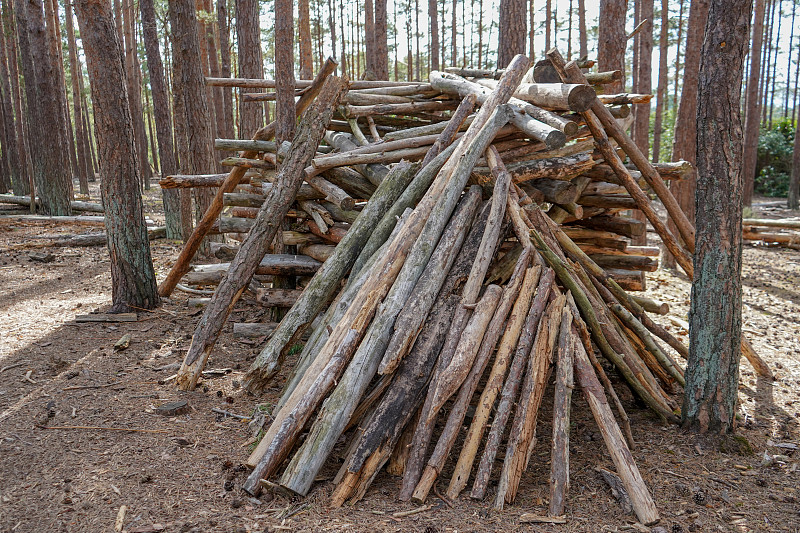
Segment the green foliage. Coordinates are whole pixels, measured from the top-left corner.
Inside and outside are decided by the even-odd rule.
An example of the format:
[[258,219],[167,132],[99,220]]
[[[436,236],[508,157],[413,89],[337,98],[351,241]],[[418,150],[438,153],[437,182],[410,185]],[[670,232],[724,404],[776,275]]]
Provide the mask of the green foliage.
[[773,129],[769,130],[761,129],[759,136],[756,171],[755,192],[770,197],[783,197],[787,196],[792,168],[792,154],[795,128],[790,119],[786,118],[777,123]]

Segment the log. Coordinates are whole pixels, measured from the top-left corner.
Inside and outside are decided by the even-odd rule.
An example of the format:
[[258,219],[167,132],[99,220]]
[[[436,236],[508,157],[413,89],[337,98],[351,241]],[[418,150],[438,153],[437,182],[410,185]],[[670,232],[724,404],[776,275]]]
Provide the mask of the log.
[[[73,211],[78,211],[100,213],[105,213],[102,204],[83,201],[74,201],[74,200],[70,202],[70,206]],[[30,196],[17,196],[9,194],[0,194],[0,203],[4,203],[23,206],[30,207]],[[36,206],[40,205],[40,199],[36,197]]]
[[[347,167],[338,167],[329,169],[323,172],[321,175],[331,183],[341,188],[352,197],[358,199],[369,199],[375,192],[376,186],[362,176],[359,172]],[[385,175],[381,174],[381,182]],[[383,165],[376,165],[381,167]]]
[[653,94],[634,94],[622,93],[624,94],[608,95],[597,95],[597,100],[604,105],[622,105],[645,104],[649,104],[653,97]]
[[[224,180],[203,217],[187,240],[178,258],[166,278],[159,287],[159,295],[163,297],[169,296],[180,279],[189,269],[189,264],[200,246],[205,236],[209,231],[223,209],[223,195],[234,190],[246,172],[245,167],[235,167]],[[329,77],[337,64],[335,60],[328,58],[312,83],[308,91],[301,97],[296,106],[296,111],[298,115],[304,112],[321,92]],[[274,122],[255,133],[254,140],[269,140],[274,134]],[[254,157],[257,153],[251,152],[243,152],[243,157]],[[326,95],[329,99],[336,100],[335,97]],[[317,110],[316,114],[321,115],[321,110]],[[313,146],[316,150],[317,141]]]
[[604,269],[609,268],[625,270],[632,270],[648,272],[655,272],[658,268],[658,259],[651,257],[640,255],[618,255],[596,254],[589,254],[589,257],[597,264]]
[[629,196],[594,195],[589,194],[589,195],[584,194],[576,200],[577,203],[584,206],[599,207],[610,209],[637,209],[638,206],[635,200]]
[[[533,73],[533,80],[538,83],[558,83],[562,81],[557,71],[553,66],[549,58],[538,61],[534,66]],[[612,70],[614,71],[596,72],[591,72],[585,73],[586,82],[592,85],[602,85],[621,80],[623,76],[621,70]]]
[[582,344],[576,344],[574,369],[576,379],[592,412],[609,453],[625,488],[630,496],[632,505],[638,519],[642,524],[649,525],[657,523],[660,519],[657,509],[650,493],[641,476],[634,459],[614,418],[602,388],[593,369]]
[[396,104],[383,104],[360,106],[346,105],[342,107],[342,112],[346,119],[355,118],[365,116],[384,115],[415,115],[425,112],[432,112],[449,110],[457,108],[458,101],[454,100],[436,100],[430,101],[411,102]]
[[513,504],[522,474],[527,467],[530,449],[535,445],[535,434],[539,409],[549,378],[555,344],[558,337],[558,330],[567,297],[559,293],[557,289],[553,291],[557,296],[552,300],[540,322],[536,338],[530,352],[524,384],[506,448],[506,453],[495,499],[494,509],[502,510],[505,503]]
[[[267,79],[229,78],[209,77],[205,77],[206,86],[221,87],[260,88],[276,89],[276,81]],[[349,81],[349,89],[356,89],[391,88],[413,88],[414,90],[423,92],[432,90],[430,84],[423,82],[406,82],[384,81],[360,80]],[[295,89],[305,89],[315,86],[316,79],[314,80],[295,80]],[[305,91],[303,95],[308,94]]]
[[[569,454],[571,399],[574,386],[573,373],[574,353],[577,334],[573,334],[572,326],[573,316],[570,307],[564,310],[559,330],[558,347],[557,351],[555,389],[553,404],[553,435],[551,449],[551,463],[549,483],[550,489],[549,516],[555,517],[564,516],[570,482],[569,473]],[[568,300],[573,297],[569,293]]]
[[596,164],[589,153],[584,152],[575,155],[562,157],[545,158],[508,164],[507,167],[512,176],[514,183],[518,183],[545,178],[556,180],[568,181],[581,174]]
[[615,233],[630,238],[645,235],[646,227],[645,223],[635,219],[623,217],[611,216],[596,216],[576,221],[576,224],[587,228]]
[[[275,185],[260,211],[252,228],[215,293],[213,301],[206,309],[194,333],[192,342],[176,379],[177,386],[182,390],[192,390],[196,384],[224,323],[236,302],[259,265],[291,205],[304,177],[303,169],[314,154],[317,146],[324,133],[324,129],[346,87],[345,81],[336,77],[329,77],[325,82],[319,97],[303,115],[289,152],[278,174]],[[221,187],[216,199],[221,206],[225,187]],[[177,262],[170,273],[181,271]],[[198,236],[202,221],[193,234]],[[233,173],[228,179],[238,181]],[[171,284],[165,281],[163,286],[168,289]],[[184,250],[190,248],[191,237]],[[206,215],[215,211],[211,206]]]
[[[76,247],[105,246],[107,243],[107,234],[103,232],[68,236],[59,236],[46,245],[52,246],[67,247]],[[149,240],[152,240],[166,237],[166,227],[151,227],[147,230]]]
[[330,299],[362,250],[375,226],[393,206],[411,181],[417,168],[407,163],[401,163],[386,177],[362,211],[358,218],[338,245],[333,255],[309,284],[300,299],[285,315],[279,327],[253,363],[247,375],[247,385],[250,390],[261,390],[278,371],[287,351],[294,345],[294,339],[306,329],[313,319]]
[[[415,269],[427,265],[432,252],[418,252],[423,247],[414,245],[411,250],[389,293],[384,299],[381,307],[356,351],[350,364],[325,402],[301,448],[295,455],[281,478],[281,485],[297,494],[305,495],[342,432],[375,373],[388,341],[394,320],[421,273],[415,273]],[[454,216],[454,221],[449,225],[448,242],[442,243],[447,249],[442,253],[454,258],[467,229],[471,224],[481,196],[477,190],[473,190],[464,200]],[[438,224],[436,217],[437,210],[435,207],[419,237],[417,243],[427,243],[436,230],[432,228]]]
[[[228,174],[208,174],[204,175],[173,175],[160,179],[159,184],[162,189],[179,188],[210,187],[217,187],[221,186]],[[240,179],[239,183],[243,184],[250,183],[251,176],[245,175]]]
[[[456,499],[466,485],[485,429],[495,401],[502,388],[505,375],[511,363],[511,358],[527,317],[535,289],[539,281],[542,265],[535,265],[527,269],[505,329],[496,354],[495,360],[474,414],[446,495],[452,499]],[[490,324],[490,332],[494,330]]]
[[[450,411],[446,424],[413,494],[413,499],[420,502],[424,501],[440,473],[458,436],[471,401],[502,332],[507,317],[519,296],[529,262],[532,248],[527,248],[519,258],[510,281],[505,289],[482,339],[479,350]],[[530,301],[526,296],[522,299]]]
[[223,139],[214,139],[214,147],[216,150],[231,151],[237,151],[254,152],[259,153],[264,152],[277,153],[277,143],[273,141],[251,140]]
[[251,338],[268,337],[275,330],[278,325],[277,323],[233,323],[233,333],[235,337]]
[[631,295],[631,298],[646,311],[652,313],[660,315],[666,315],[669,313],[670,307],[668,303],[654,300],[648,297],[635,295]]
[[588,85],[556,83],[522,83],[513,96],[546,109],[555,110],[571,110],[577,112],[585,111],[590,107],[596,97],[594,89]]
[[608,275],[623,289],[627,291],[644,291],[646,282],[644,272],[640,271],[635,271],[615,269],[606,269]]
[[302,293],[302,290],[290,289],[269,289],[261,288],[256,290],[256,301],[261,305],[267,307],[291,307],[295,303]]
[[[343,477],[332,496],[332,505],[338,507],[361,487],[362,494],[397,444],[404,427],[408,425],[424,399],[428,382],[457,306],[461,300],[461,282],[468,274],[483,235],[488,209],[475,223],[467,236],[431,310],[408,356],[403,359],[395,373],[395,379],[384,397],[366,424],[354,451],[342,467]],[[439,263],[431,260],[419,283],[439,273]],[[406,433],[412,433],[417,424],[414,423]],[[408,450],[411,443],[409,437]]]
[[[351,165],[356,171],[367,178],[372,185],[376,187],[385,177],[389,170],[385,165],[369,164],[367,165]],[[329,131],[326,135],[326,141],[337,150],[340,152],[346,152],[352,150],[357,149],[358,145],[352,140],[350,135],[345,133],[335,133]]]
[[569,181],[558,180],[546,178],[542,178],[526,183],[542,193],[544,198],[548,202],[558,204],[567,204],[575,202],[580,193],[577,187]]
[[556,149],[564,146],[566,139],[565,133],[545,123],[539,121],[530,116],[522,110],[518,110],[511,116],[511,123],[524,133],[534,139],[543,142],[548,150]]
[[[335,253],[336,246],[321,244],[309,244],[298,247],[298,252],[313,258],[323,263],[329,260]],[[284,240],[284,244],[287,244]]]
[[536,293],[525,320],[507,377],[501,393],[499,402],[476,474],[470,497],[474,499],[484,499],[496,455],[502,438],[505,432],[505,428],[512,409],[512,405],[516,402],[529,352],[531,348],[554,283],[555,272],[547,268],[540,278]]
[[777,243],[787,245],[800,243],[800,235],[796,234],[786,234],[764,233],[753,231],[746,231],[753,228],[746,228],[742,235],[743,239],[755,241],[762,241],[766,243]]

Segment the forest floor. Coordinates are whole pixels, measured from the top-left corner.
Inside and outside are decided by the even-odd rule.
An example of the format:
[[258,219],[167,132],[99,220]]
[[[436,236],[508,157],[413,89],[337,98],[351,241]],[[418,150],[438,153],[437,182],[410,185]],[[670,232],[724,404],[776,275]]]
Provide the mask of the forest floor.
[[[392,514],[416,507],[395,501],[400,479],[381,473],[362,502],[335,510],[326,506],[337,464],[329,463],[307,498],[294,500],[264,494],[260,500],[246,498],[239,487],[245,478],[244,462],[255,440],[244,422],[212,413],[212,407],[246,416],[274,405],[293,360],[265,394],[253,397],[239,383],[258,350],[258,343],[235,338],[226,326],[207,368],[228,370],[207,378],[195,392],[180,392],[168,381],[186,352],[200,310],[187,308],[185,294],[177,293],[156,311],[139,313],[136,323],[76,323],[74,317],[110,306],[110,275],[106,248],[41,247],[43,235],[87,232],[86,227],[47,222],[21,222],[12,217],[0,219],[0,514],[0,533],[112,531],[121,506],[127,507],[123,525],[128,532],[394,531],[435,533],[481,531],[648,531],[622,510],[594,468],[598,466],[614,469],[583,397],[575,391],[571,438],[571,488],[565,525],[521,525],[522,513],[547,513],[551,407],[545,399],[539,429],[540,438],[514,504],[501,513],[492,509],[493,491],[480,503],[463,496],[451,506],[433,495],[426,510],[400,519]],[[632,452],[661,512],[660,531],[800,531],[800,348],[800,252],[747,245],[744,252],[744,332],[776,373],[776,381],[758,379],[743,359],[740,390],[741,416],[737,439],[698,436],[666,424],[634,402],[626,387],[615,382],[630,417],[637,448]],[[670,303],[672,316],[687,320],[690,286],[685,276],[662,270],[648,276],[648,295]],[[151,244],[158,277],[162,280],[181,246],[162,239]],[[176,400],[188,400],[190,412],[172,418],[154,414],[155,407]],[[230,322],[258,321],[264,312],[246,301],[238,304]],[[763,217],[799,216],[765,202],[753,214]],[[41,426],[88,426],[137,430],[81,429],[46,429]],[[31,252],[52,252],[52,263],[31,261]],[[114,344],[127,333],[132,337],[128,349],[114,350]],[[661,316],[659,321],[686,339],[682,329]],[[444,489],[453,465],[446,466],[439,485]]]

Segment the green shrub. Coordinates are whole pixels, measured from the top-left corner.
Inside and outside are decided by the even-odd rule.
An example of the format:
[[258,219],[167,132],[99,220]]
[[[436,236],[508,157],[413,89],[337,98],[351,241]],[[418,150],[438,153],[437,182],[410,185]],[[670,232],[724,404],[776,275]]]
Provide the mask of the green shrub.
[[788,193],[788,189],[792,168],[792,154],[795,128],[790,119],[787,118],[777,123],[773,129],[769,130],[761,129],[759,137],[756,171],[755,192],[770,197],[785,197]]

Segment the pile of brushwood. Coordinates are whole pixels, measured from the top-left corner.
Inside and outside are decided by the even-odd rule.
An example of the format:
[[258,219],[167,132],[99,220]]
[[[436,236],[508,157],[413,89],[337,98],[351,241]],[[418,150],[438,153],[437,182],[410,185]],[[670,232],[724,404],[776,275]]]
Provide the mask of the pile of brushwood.
[[[573,381],[585,395],[615,466],[618,484],[628,493],[638,519],[647,525],[658,521],[658,511],[631,455],[632,436],[628,419],[600,360],[605,357],[637,396],[663,419],[677,422],[684,376],[672,353],[687,357],[687,348],[646,313],[665,313],[664,305],[628,293],[643,288],[642,273],[657,267],[657,250],[628,243],[645,232],[645,222],[622,215],[633,209],[642,213],[681,267],[691,276],[694,230],[666,187],[663,179],[680,179],[690,167],[683,162],[653,166],[625,133],[631,103],[648,103],[649,95],[597,95],[600,86],[620,73],[587,74],[553,49],[533,70],[528,59],[518,55],[504,71],[460,70],[432,73],[428,83],[349,81],[331,74],[336,63],[329,59],[315,80],[298,83],[298,127],[292,143],[272,143],[273,125],[261,129],[251,141],[218,140],[217,149],[243,151],[222,161],[234,167],[228,175],[170,176],[161,182],[164,187],[219,187],[217,195],[159,291],[166,296],[176,287],[215,285],[176,381],[181,389],[193,389],[234,304],[247,291],[262,305],[288,308],[279,323],[262,326],[271,335],[247,375],[247,387],[259,391],[275,376],[287,352],[303,338],[306,342],[262,440],[248,461],[252,471],[243,488],[254,496],[264,487],[306,495],[343,434],[349,439],[331,498],[332,506],[361,499],[381,469],[402,477],[399,499],[424,502],[449,458],[458,461],[445,494],[456,499],[470,484],[469,497],[481,499],[496,479],[495,507],[513,502],[537,438],[537,420],[548,384],[554,379],[550,515],[563,516],[569,485],[569,420]],[[231,262],[190,270],[190,262],[207,234],[237,235],[238,244],[214,243],[212,251]],[[663,204],[681,234],[673,235],[653,209],[647,187]],[[209,80],[209,84],[270,88],[272,80]],[[760,373],[770,372],[746,342],[743,351]],[[465,439],[457,438],[470,408],[471,418]],[[246,100],[268,100],[275,94],[250,93]]]

